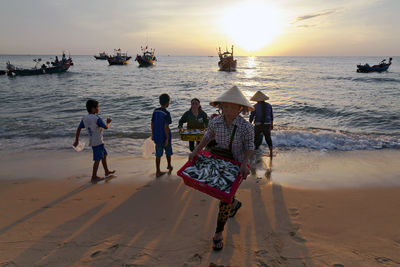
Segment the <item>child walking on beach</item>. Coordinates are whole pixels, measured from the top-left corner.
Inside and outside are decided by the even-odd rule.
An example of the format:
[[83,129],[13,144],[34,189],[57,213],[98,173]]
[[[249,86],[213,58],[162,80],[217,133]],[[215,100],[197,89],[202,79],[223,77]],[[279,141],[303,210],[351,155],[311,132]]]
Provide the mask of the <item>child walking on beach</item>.
[[170,103],[170,98],[168,94],[161,94],[159,97],[160,108],[156,108],[153,112],[151,124],[152,134],[152,140],[154,141],[156,148],[156,176],[157,178],[165,174],[165,172],[161,172],[160,167],[160,162],[163,155],[163,151],[165,150],[168,166],[168,174],[171,174],[173,168],[171,164],[172,147],[171,142],[171,132],[169,126],[172,122],[172,120],[169,112],[167,109]]
[[97,176],[97,171],[101,160],[105,173],[106,177],[111,175],[115,173],[115,170],[109,170],[107,163],[107,152],[104,146],[103,137],[103,128],[107,130],[110,126],[112,120],[109,118],[107,118],[106,123],[96,114],[99,113],[99,103],[95,100],[91,99],[86,102],[86,108],[89,114],[85,115],[81,121],[76,132],[75,141],[73,145],[74,147],[78,146],[80,133],[82,128],[86,128],[88,132],[89,136],[89,146],[91,146],[93,151],[93,158],[94,162],[93,167],[91,182],[96,183],[100,181],[105,179]]

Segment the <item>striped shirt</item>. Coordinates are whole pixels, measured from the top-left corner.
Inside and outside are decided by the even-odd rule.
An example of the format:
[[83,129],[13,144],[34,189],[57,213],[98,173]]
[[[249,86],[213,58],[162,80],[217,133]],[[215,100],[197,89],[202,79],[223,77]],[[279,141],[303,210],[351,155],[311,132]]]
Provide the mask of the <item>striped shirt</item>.
[[235,160],[241,162],[243,161],[245,151],[254,150],[254,130],[253,125],[248,122],[242,117],[239,115],[235,118],[228,128],[225,122],[225,117],[222,115],[210,121],[206,132],[203,138],[208,141],[215,139],[217,146],[222,148],[229,149],[229,145],[231,136],[235,124],[237,127],[236,131],[232,145],[232,153]]

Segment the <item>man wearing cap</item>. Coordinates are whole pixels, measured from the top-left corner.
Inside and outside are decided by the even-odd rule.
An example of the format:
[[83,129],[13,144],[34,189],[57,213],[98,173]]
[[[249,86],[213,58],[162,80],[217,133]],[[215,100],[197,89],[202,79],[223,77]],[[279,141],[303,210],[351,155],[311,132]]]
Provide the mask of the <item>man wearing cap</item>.
[[[222,116],[217,117],[210,121],[207,130],[200,143],[189,156],[189,160],[193,160],[200,150],[206,146],[209,141],[215,140],[217,144],[210,153],[222,155],[227,158],[231,158],[242,163],[238,173],[245,179],[250,172],[247,164],[254,152],[254,129],[252,125],[239,115],[242,112],[246,112],[253,109],[253,107],[238,88],[234,86],[215,100],[209,105],[222,109]],[[225,203],[221,201],[219,205],[219,211],[216,230],[213,240],[213,250],[221,250],[223,247],[223,241],[222,234],[228,218],[234,216],[242,205],[241,202],[233,198],[232,203]]]
[[273,128],[273,111],[272,107],[269,103],[264,101],[270,98],[264,94],[260,91],[257,91],[254,96],[249,100],[258,102],[254,106],[254,111],[251,112],[249,120],[251,124],[254,120],[255,125],[254,130],[255,131],[254,136],[255,149],[258,149],[262,142],[262,134],[264,134],[265,139],[269,147],[270,153],[270,157],[272,157],[272,152],[273,148],[271,136],[271,131]]

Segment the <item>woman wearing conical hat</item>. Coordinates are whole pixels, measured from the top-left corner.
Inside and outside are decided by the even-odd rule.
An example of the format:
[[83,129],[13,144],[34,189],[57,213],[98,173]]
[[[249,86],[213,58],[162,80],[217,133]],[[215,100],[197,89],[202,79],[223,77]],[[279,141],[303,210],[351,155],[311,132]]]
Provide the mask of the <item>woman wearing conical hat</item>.
[[254,138],[255,145],[255,149],[258,149],[262,142],[262,134],[264,134],[265,139],[269,147],[270,153],[270,157],[272,157],[272,152],[273,148],[271,136],[271,131],[273,128],[273,111],[272,107],[269,103],[265,101],[270,98],[260,91],[257,91],[254,96],[249,100],[258,102],[254,106],[254,111],[251,112],[249,120],[251,124],[254,120],[255,125],[254,127],[255,135],[254,133],[255,139]]
[[[206,146],[209,141],[215,140],[217,144],[211,152],[215,154],[223,155],[225,157],[231,158],[242,163],[239,172],[244,179],[250,173],[247,164],[254,152],[254,127],[241,116],[240,113],[255,110],[239,89],[234,86],[209,104],[222,110],[222,115],[210,121],[206,132],[200,143],[189,156],[189,160],[193,160],[200,150]],[[213,250],[222,250],[223,244],[222,234],[228,217],[233,217],[241,206],[241,202],[233,198],[232,203],[225,203],[221,201],[219,205],[219,211],[216,230],[213,240]]]

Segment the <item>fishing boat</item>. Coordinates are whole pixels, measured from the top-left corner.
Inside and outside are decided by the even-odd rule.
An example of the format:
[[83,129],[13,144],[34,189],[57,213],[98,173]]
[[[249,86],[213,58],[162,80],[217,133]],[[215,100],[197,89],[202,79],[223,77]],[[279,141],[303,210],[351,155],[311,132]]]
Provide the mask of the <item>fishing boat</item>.
[[109,63],[109,65],[125,65],[129,64],[129,60],[131,59],[131,56],[129,56],[128,57],[127,52],[123,53],[122,54],[121,49],[114,49],[115,55],[111,56],[106,56],[106,58]]
[[367,63],[363,65],[360,65],[362,64],[357,65],[357,72],[365,73],[374,72],[380,72],[387,71],[391,64],[392,60],[391,56],[388,63],[386,63],[386,59],[383,59],[379,64],[371,66]]
[[99,55],[94,55],[95,59],[100,60],[106,60],[107,58],[107,54],[104,52],[100,52]]
[[69,55],[68,59],[65,54],[65,52],[63,52],[61,60],[60,61],[56,55],[55,60],[56,61],[51,62],[52,66],[62,66],[68,64],[71,66],[75,65],[74,64],[72,60],[71,55]]
[[35,59],[32,61],[36,62],[35,66],[32,68],[20,68],[16,67],[9,62],[9,60],[6,64],[7,68],[7,74],[10,76],[23,76],[40,75],[45,74],[62,73],[67,71],[71,65],[70,62],[66,62],[62,64],[59,64],[55,66],[51,66],[50,62],[46,62],[46,64],[42,64],[39,68],[38,66],[41,61],[40,57],[39,59]]
[[144,47],[146,48],[141,47],[142,55],[137,54],[135,61],[137,61],[139,65],[139,67],[146,67],[153,66],[155,63],[157,59],[156,58],[154,55],[155,51],[155,49],[150,49],[150,51],[148,51],[148,46]]
[[237,60],[233,58],[233,44],[230,53],[227,48],[226,51],[222,53],[221,51],[221,47],[219,47],[218,54],[220,61],[218,62],[219,70],[222,71],[228,71],[228,72],[232,71],[236,71]]

